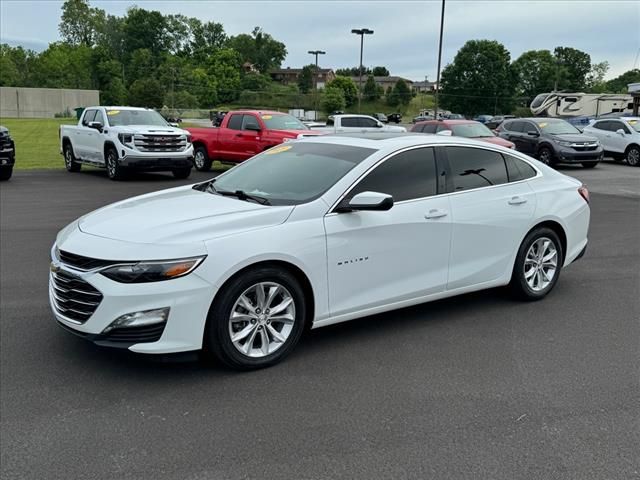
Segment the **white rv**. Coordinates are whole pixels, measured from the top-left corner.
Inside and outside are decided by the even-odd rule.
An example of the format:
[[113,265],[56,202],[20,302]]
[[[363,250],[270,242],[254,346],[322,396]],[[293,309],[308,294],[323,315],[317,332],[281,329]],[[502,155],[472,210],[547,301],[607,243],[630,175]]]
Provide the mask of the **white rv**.
[[599,116],[610,113],[632,113],[632,97],[627,94],[594,94],[553,92],[551,93],[543,93],[536,96],[530,106],[531,111],[535,116],[556,117]]

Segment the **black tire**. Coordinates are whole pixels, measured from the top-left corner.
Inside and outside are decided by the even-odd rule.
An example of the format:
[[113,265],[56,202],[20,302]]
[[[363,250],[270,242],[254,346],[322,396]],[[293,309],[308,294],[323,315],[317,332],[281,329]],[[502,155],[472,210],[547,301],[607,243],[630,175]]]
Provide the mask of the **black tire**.
[[[205,351],[213,356],[229,367],[240,370],[248,370],[269,367],[279,362],[292,352],[304,331],[307,312],[306,301],[303,290],[296,278],[286,270],[274,267],[259,267],[244,272],[228,281],[217,295],[209,311],[205,336]],[[272,282],[281,285],[290,294],[295,311],[295,316],[292,328],[286,339],[273,353],[260,357],[255,358],[239,351],[232,341],[230,330],[229,321],[232,310],[239,298],[253,286],[263,282]],[[252,320],[257,328],[268,328]],[[242,328],[250,327],[248,320]]]
[[[545,297],[553,288],[558,281],[564,260],[564,254],[561,241],[556,233],[548,227],[538,227],[533,230],[525,237],[518,251],[516,258],[510,283],[510,287],[515,296],[523,300],[532,301],[539,300]],[[557,267],[551,280],[544,288],[537,290],[531,287],[524,275],[529,272],[525,269],[525,260],[529,251],[535,242],[544,238],[550,240],[556,250],[556,260]]]
[[593,161],[595,162],[582,162],[583,169],[584,168],[591,169],[598,165],[599,162],[597,161]]
[[11,167],[4,167],[0,168],[0,181],[6,181],[10,179],[12,175],[13,170],[13,166],[9,166]]
[[124,168],[119,163],[117,151],[112,147],[111,147],[106,150],[105,155],[105,165],[109,179],[116,181],[124,178],[125,174]]
[[191,167],[187,167],[185,168],[174,169],[172,170],[173,176],[177,179],[185,179],[189,177],[191,173]]
[[551,167],[552,167],[556,164],[553,151],[548,147],[541,147],[538,152],[538,159],[543,163]]
[[194,150],[194,161],[193,159],[194,167],[199,171],[210,171],[212,165],[212,161],[209,157],[206,149],[204,146],[198,145]]
[[81,163],[77,162],[75,157],[71,143],[67,141],[64,145],[63,151],[66,170],[70,172],[77,172],[81,170]]
[[637,167],[640,166],[640,148],[636,145],[631,145],[625,153],[625,159],[628,165]]

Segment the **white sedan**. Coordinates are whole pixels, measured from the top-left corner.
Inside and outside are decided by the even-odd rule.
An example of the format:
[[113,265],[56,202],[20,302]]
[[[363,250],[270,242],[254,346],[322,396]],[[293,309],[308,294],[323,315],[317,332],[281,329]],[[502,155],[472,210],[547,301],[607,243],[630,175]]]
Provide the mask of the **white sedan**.
[[477,290],[507,285],[523,299],[536,300],[550,293],[563,269],[581,256],[586,248],[590,214],[588,190],[578,182],[522,154],[501,147],[460,138],[401,134],[381,134],[364,138],[329,136],[299,140],[275,147],[209,181],[143,195],[107,206],[78,219],[60,232],[52,249],[49,300],[58,323],[69,331],[101,345],[125,348],[139,353],[162,354],[204,349],[232,367],[243,369],[264,367],[280,361],[292,351],[305,330]]

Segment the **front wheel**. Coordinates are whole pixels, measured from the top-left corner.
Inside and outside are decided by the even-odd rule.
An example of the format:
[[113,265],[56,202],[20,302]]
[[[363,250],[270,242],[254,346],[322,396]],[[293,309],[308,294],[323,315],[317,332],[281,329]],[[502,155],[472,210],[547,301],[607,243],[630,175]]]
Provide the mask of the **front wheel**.
[[247,272],[233,279],[220,291],[211,308],[208,316],[206,337],[208,351],[225,364],[233,368],[245,370],[267,367],[276,364],[287,356],[294,348],[301,337],[306,319],[306,303],[303,291],[297,279],[286,270],[273,267],[261,267]]
[[524,239],[519,249],[516,259],[510,284],[512,291],[520,298],[526,300],[539,300],[548,294],[554,287],[559,277],[563,262],[563,256],[562,245],[557,234],[549,228],[543,227],[532,230]]
[[77,162],[75,157],[73,151],[72,145],[69,143],[65,143],[63,151],[64,155],[65,167],[67,171],[72,172],[78,172],[81,168],[81,164]]
[[626,153],[626,160],[628,165],[633,166],[640,166],[640,147],[634,145],[630,147],[629,148]]
[[107,172],[109,179],[114,180],[121,180],[124,176],[124,168],[118,162],[118,156],[116,150],[112,148],[109,148],[106,153],[105,161]]
[[205,147],[201,146],[196,146],[194,154],[194,160],[193,160],[196,170],[201,171],[209,171],[212,165],[212,161],[209,157]]
[[10,179],[12,175],[13,170],[13,166],[9,167],[6,167],[0,168],[0,181],[5,181]]
[[554,161],[554,156],[552,151],[547,147],[543,147],[539,150],[538,155],[538,159],[544,164],[549,166],[553,166],[555,162]]
[[596,161],[594,162],[582,162],[583,169],[584,168],[590,169],[595,167],[600,162]]
[[189,177],[191,172],[191,167],[187,167],[185,168],[181,168],[172,170],[173,176],[177,179],[185,179]]

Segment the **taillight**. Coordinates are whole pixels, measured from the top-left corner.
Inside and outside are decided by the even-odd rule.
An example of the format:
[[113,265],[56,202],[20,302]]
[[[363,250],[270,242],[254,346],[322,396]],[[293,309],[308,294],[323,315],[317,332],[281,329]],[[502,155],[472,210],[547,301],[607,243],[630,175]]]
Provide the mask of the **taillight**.
[[586,186],[582,185],[579,189],[578,187],[578,192],[587,203],[590,203],[590,195],[588,190]]

